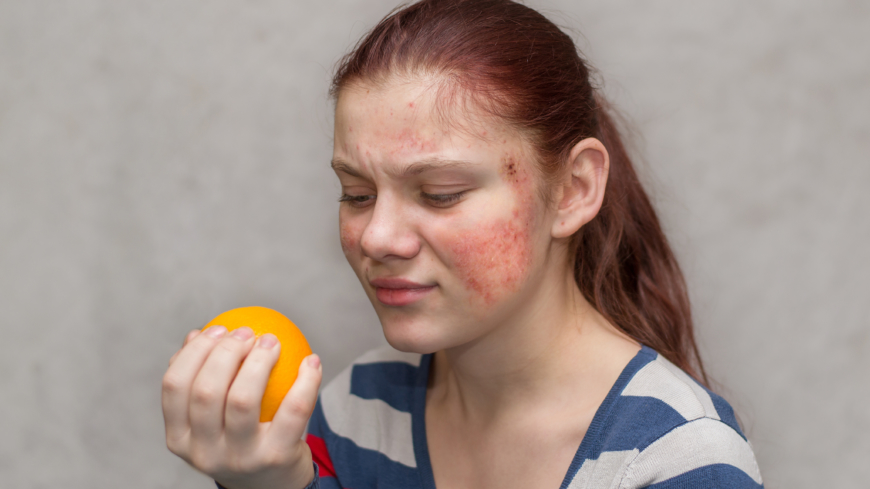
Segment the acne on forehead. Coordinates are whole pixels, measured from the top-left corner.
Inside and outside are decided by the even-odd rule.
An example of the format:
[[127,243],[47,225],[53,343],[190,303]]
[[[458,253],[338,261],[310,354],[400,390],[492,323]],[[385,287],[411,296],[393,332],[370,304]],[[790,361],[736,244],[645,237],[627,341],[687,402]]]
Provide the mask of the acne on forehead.
[[353,160],[363,160],[373,156],[377,158],[388,158],[433,153],[439,150],[449,136],[444,131],[418,116],[418,104],[406,101],[404,106],[397,107],[364,100],[355,101],[351,99],[337,109],[336,140],[336,148]]
[[336,108],[336,133],[342,130],[356,139],[364,138],[366,147],[375,143],[379,146],[395,143],[392,153],[408,150],[427,151],[434,150],[438,144],[463,141],[462,146],[469,148],[477,143],[496,149],[514,145],[522,138],[515,128],[480,108],[474,103],[464,102],[437,89],[437,77],[416,79],[399,78],[392,80],[385,80],[373,85],[363,82],[352,83],[341,90]]

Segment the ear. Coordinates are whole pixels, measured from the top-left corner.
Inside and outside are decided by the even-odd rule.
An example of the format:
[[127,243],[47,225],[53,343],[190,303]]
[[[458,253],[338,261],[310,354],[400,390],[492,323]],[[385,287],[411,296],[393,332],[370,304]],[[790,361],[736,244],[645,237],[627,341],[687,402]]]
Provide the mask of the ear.
[[609,171],[609,155],[603,144],[596,138],[588,138],[579,142],[572,148],[556,195],[557,213],[551,233],[554,238],[564,238],[569,237],[594,218],[600,210],[602,204]]

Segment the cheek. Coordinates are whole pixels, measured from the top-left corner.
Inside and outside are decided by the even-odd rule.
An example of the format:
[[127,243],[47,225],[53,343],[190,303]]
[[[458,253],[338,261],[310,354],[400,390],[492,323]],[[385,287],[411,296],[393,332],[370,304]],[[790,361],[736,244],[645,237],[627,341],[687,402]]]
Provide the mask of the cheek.
[[361,225],[349,219],[340,219],[340,241],[341,247],[346,256],[351,257],[359,248],[360,240],[363,229]]
[[495,222],[458,235],[449,247],[453,256],[453,264],[460,278],[468,289],[486,305],[493,305],[501,298],[517,290],[530,267],[532,259],[531,234],[531,219],[523,217],[518,210],[513,212],[514,219]]

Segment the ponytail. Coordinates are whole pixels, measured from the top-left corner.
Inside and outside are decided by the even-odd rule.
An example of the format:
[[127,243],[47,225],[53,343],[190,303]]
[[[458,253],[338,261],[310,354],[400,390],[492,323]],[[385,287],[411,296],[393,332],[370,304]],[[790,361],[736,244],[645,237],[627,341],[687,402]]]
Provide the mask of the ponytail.
[[684,277],[664,234],[655,212],[638,178],[606,101],[599,95],[596,99],[598,130],[597,135],[608,151],[610,158],[610,171],[602,207],[598,215],[574,235],[574,277],[581,291],[603,316],[631,337],[655,350],[705,385],[708,380],[696,345],[689,301]]

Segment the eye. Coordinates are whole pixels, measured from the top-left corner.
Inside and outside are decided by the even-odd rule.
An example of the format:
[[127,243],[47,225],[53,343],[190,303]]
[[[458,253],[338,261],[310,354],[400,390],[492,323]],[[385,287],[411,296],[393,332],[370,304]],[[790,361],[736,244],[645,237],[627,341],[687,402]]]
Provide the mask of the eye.
[[342,194],[339,200],[340,203],[348,202],[352,207],[362,208],[372,204],[377,196],[373,195],[354,195]]
[[463,197],[466,192],[462,190],[462,192],[447,194],[431,194],[423,192],[421,194],[422,198],[427,201],[432,205],[436,207],[448,207],[456,203]]

